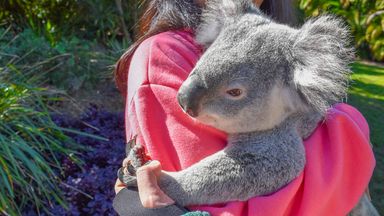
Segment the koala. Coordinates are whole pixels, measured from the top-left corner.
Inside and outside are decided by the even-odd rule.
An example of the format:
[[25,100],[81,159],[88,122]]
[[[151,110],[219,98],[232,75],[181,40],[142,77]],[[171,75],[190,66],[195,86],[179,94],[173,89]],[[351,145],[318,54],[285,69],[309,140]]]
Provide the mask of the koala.
[[302,140],[308,137],[323,119],[328,108],[333,104],[341,101],[346,95],[350,70],[348,66],[354,56],[354,50],[349,45],[349,35],[348,30],[339,19],[331,16],[323,16],[308,21],[300,28],[295,28],[275,22],[263,14],[248,0],[210,0],[202,15],[202,19],[196,35],[197,40],[207,49],[179,90],[177,98],[182,109],[190,116],[206,124],[228,133],[228,146],[222,150],[179,172],[164,172],[159,178],[159,187],[181,206],[221,203],[236,200],[247,200],[255,196],[273,193],[300,175],[305,165],[305,150]]
[[346,95],[349,72],[348,64],[353,60],[353,49],[348,46],[348,31],[339,20],[330,16],[324,16],[307,22],[299,29],[277,23],[260,12],[249,0],[214,0],[209,2],[202,16],[202,22],[197,32],[197,40],[207,48],[191,73],[179,89],[177,98],[180,105],[187,114],[205,124],[212,126],[228,133],[228,146],[222,150],[179,172],[165,174],[159,177],[159,187],[180,205],[210,204],[238,200],[247,200],[252,197],[272,193],[289,183],[303,171],[305,164],[305,150],[302,140],[309,136],[323,118],[329,106],[343,99]]

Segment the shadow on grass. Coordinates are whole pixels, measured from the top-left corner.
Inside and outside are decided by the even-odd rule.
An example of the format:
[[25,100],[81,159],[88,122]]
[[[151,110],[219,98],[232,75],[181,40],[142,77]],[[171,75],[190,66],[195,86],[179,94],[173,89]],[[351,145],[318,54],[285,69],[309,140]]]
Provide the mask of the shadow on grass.
[[[379,147],[384,145],[383,140],[384,142],[384,78],[382,83],[376,76],[368,76],[365,74],[364,76],[356,77],[353,81],[349,92],[348,103],[354,106],[359,109],[361,113],[365,116],[370,126],[371,134],[371,140],[375,146]],[[381,74],[384,74],[384,69],[381,69]],[[369,81],[373,80],[373,82]]]
[[[366,100],[377,99],[382,100],[374,103],[383,106],[384,104],[384,82],[382,85],[364,82],[359,80],[353,80],[351,83],[351,87],[350,94],[355,95],[359,95],[367,98],[364,99]],[[384,110],[384,107],[381,108]]]
[[349,98],[348,103],[352,105],[358,109],[364,116],[369,123],[371,143],[373,144],[373,148],[375,155],[376,161],[376,165],[372,179],[370,183],[370,189],[373,202],[376,207],[383,216],[384,214],[384,197],[383,193],[384,183],[384,142],[383,144],[384,136],[384,100],[375,99],[369,98],[356,94],[352,94]]
[[383,70],[384,69],[379,67],[365,64],[357,62],[353,64],[352,65],[352,69],[354,72],[354,74],[361,74],[377,76],[384,76]]
[[351,84],[350,92],[347,102],[357,108],[364,116],[369,123],[371,140],[376,159],[376,167],[370,184],[370,188],[373,202],[376,207],[383,216],[384,214],[384,196],[383,192],[384,184],[384,68],[359,63],[355,63],[353,66],[354,73],[352,76],[354,80]]

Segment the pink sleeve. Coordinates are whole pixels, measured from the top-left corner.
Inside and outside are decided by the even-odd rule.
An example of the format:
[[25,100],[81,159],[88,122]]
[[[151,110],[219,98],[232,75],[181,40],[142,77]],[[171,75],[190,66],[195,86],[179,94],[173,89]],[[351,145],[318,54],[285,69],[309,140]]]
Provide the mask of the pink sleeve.
[[[182,112],[177,103],[176,97],[178,88],[187,77],[201,54],[193,39],[193,35],[183,31],[161,33],[148,39],[140,45],[133,57],[129,72],[126,111],[126,121],[127,139],[137,134],[140,143],[144,144],[150,155],[161,162],[165,170],[172,171],[183,169],[197,162],[203,158],[224,148],[226,141],[225,135],[214,129],[200,124]],[[247,215],[251,216],[266,215],[270,216],[279,215],[309,215],[313,216],[332,215],[346,215],[358,201],[367,186],[375,164],[374,157],[369,142],[369,132],[367,123],[359,112],[350,106],[345,104],[336,105],[328,114],[327,118],[305,142],[307,162],[304,172],[285,187],[272,194],[253,198],[245,202],[232,202],[209,206],[196,206],[191,209],[205,210],[214,215]]]
[[192,34],[184,31],[176,31],[162,33],[148,39],[142,43],[136,51],[131,62],[128,79],[128,91],[126,105],[126,126],[127,138],[131,138],[134,135],[138,134],[138,141],[146,146],[146,149],[153,159],[159,160],[165,170],[172,171],[183,169],[207,156],[223,148],[226,142],[226,136],[212,128],[202,125],[182,112],[177,102],[177,92],[182,83],[187,77],[198,59],[201,51],[198,46],[194,43]]

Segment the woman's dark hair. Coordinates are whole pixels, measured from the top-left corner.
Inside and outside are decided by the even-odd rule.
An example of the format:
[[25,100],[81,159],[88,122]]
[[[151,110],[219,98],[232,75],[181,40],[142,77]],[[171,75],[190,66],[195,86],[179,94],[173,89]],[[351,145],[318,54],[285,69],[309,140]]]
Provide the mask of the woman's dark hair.
[[198,25],[201,12],[201,8],[195,3],[195,0],[143,0],[144,10],[137,26],[137,35],[135,36],[136,40],[121,57],[117,63],[115,70],[115,78],[116,84],[121,93],[125,96],[127,89],[127,75],[132,55],[138,46],[146,39],[159,33],[171,30],[186,28],[194,29]]
[[[115,73],[115,79],[117,87],[124,97],[126,96],[127,86],[127,75],[132,55],[136,49],[145,39],[162,32],[185,28],[194,29],[198,25],[201,12],[201,7],[196,2],[196,0],[143,0],[144,10],[137,26],[137,33],[135,41],[122,56],[116,64]],[[261,10],[282,23],[286,23],[295,24],[295,16],[293,12],[293,2],[278,0],[265,0],[261,6]]]

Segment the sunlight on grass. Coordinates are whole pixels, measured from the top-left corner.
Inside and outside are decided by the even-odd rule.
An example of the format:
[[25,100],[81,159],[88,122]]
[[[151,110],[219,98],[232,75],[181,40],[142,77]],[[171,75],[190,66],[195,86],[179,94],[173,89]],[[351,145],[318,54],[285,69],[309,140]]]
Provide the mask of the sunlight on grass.
[[353,81],[352,86],[350,93],[354,95],[358,95],[372,99],[384,100],[384,69],[377,66],[368,65],[361,63],[354,63],[353,68],[354,72],[352,76]]
[[349,92],[348,102],[358,108],[363,114],[369,123],[371,131],[371,138],[374,145],[378,147],[383,146],[384,134],[384,67],[377,66],[365,64],[361,62],[358,62],[353,65],[353,70],[354,72],[352,76],[353,81]]
[[[363,97],[367,97],[371,99],[373,99],[384,100],[384,95],[382,94],[377,94],[373,93],[370,89],[365,89],[359,88],[355,86],[354,86],[350,91],[349,93],[355,95],[359,95]],[[364,85],[370,84],[365,82],[360,82]],[[353,78],[356,79],[361,79],[359,78]],[[376,89],[376,91],[378,90],[380,89]]]
[[384,104],[384,66],[371,65],[361,62],[355,62],[352,67],[354,72],[352,76],[353,81],[349,92],[348,103],[354,106],[362,113],[369,123],[371,134],[371,140],[374,149],[376,160],[376,166],[373,177],[370,184],[370,187],[374,204],[381,214],[384,214],[384,196],[382,192],[384,183]]

